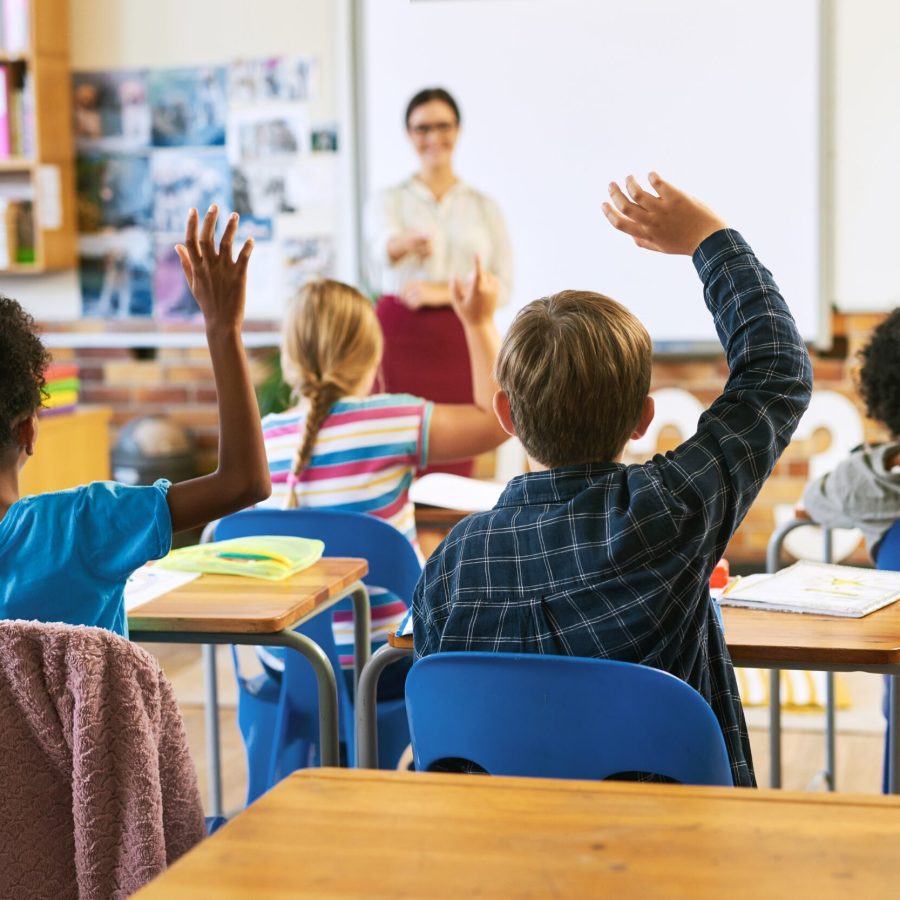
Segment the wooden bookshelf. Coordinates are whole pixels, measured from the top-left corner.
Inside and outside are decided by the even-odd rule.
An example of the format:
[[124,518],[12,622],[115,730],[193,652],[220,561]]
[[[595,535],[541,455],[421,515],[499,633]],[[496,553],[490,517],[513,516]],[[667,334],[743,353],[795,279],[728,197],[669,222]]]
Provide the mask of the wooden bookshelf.
[[[0,65],[5,68],[8,82],[12,84],[24,77],[29,81],[31,115],[21,123],[29,133],[25,138],[34,151],[27,156],[17,155],[10,140],[10,155],[0,156],[0,196],[31,200],[34,231],[34,262],[19,261],[10,253],[8,265],[0,266],[0,272],[11,274],[33,274],[74,267],[77,256],[77,236],[73,138],[71,122],[71,83],[69,45],[69,0],[28,0],[28,46],[10,48],[6,42],[0,46]],[[14,110],[8,101],[7,116],[12,119]],[[0,32],[0,40],[7,41],[6,28]],[[4,6],[9,0],[0,0],[0,16]]]

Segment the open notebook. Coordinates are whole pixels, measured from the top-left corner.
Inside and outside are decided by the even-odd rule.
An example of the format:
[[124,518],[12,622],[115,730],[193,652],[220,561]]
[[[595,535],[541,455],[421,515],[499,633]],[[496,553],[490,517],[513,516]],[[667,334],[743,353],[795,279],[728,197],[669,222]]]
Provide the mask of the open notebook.
[[410,499],[415,503],[466,512],[476,512],[490,510],[495,506],[506,485],[503,483],[463,477],[446,473],[430,473],[416,480],[411,486],[409,492]]
[[900,573],[812,562],[799,562],[774,574],[740,579],[726,590],[719,599],[720,605],[857,618],[862,617],[900,599]]

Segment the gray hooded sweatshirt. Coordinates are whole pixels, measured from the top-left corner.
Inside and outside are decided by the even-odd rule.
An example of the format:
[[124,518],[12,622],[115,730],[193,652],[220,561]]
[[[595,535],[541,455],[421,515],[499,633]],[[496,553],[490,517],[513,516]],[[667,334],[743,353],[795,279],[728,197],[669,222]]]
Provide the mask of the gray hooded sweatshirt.
[[900,519],[900,465],[887,470],[884,462],[900,451],[900,441],[872,447],[864,446],[853,451],[850,456],[830,473],[808,484],[803,494],[803,506],[815,522],[826,527],[858,528],[863,532],[870,555],[874,559],[880,542],[891,526]]

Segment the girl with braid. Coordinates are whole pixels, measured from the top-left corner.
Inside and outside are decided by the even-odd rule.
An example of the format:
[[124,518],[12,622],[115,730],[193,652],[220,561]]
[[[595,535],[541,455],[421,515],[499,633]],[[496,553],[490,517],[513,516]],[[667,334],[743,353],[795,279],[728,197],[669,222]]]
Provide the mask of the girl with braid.
[[[431,463],[454,462],[493,449],[507,438],[491,408],[496,387],[493,369],[500,340],[493,320],[499,285],[476,257],[474,270],[464,283],[452,283],[452,305],[462,325],[469,351],[475,401],[470,404],[439,404],[406,394],[372,393],[384,343],[372,303],[353,287],[330,279],[311,282],[300,291],[287,310],[283,326],[281,356],[283,373],[298,402],[291,410],[263,418],[262,426],[273,491],[265,506],[317,508],[362,512],[384,519],[401,531],[418,551],[413,506],[407,494],[416,469]],[[405,599],[371,586],[373,652],[402,621],[407,609]],[[335,607],[334,632],[345,674],[351,684],[353,671],[353,625],[349,600]],[[384,674],[379,683],[379,698],[401,697],[407,666],[393,665]],[[283,651],[268,647],[260,651],[261,660],[273,676],[283,669]]]

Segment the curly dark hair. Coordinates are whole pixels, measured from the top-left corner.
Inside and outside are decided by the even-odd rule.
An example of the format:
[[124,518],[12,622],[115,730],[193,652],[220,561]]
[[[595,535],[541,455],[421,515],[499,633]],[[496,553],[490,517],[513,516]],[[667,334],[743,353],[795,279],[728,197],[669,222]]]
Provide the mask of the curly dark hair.
[[868,343],[859,353],[862,364],[859,376],[859,391],[866,405],[868,416],[884,424],[894,436],[900,436],[900,307],[898,307],[874,330]]
[[20,416],[35,413],[41,406],[45,397],[45,372],[51,358],[38,337],[35,322],[18,302],[0,294],[0,450],[5,450],[14,443],[13,424]]

